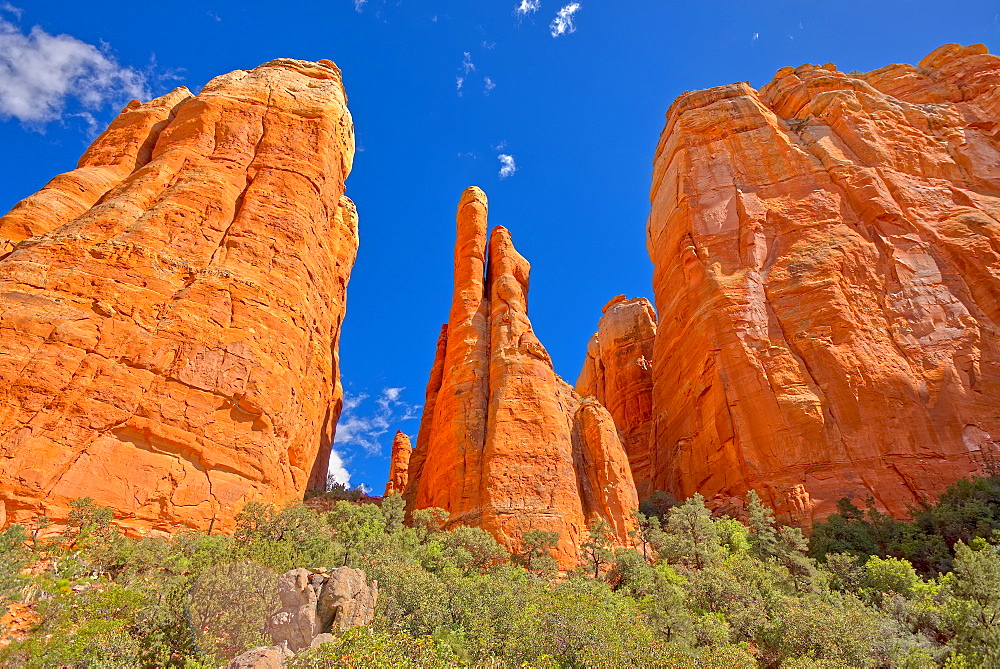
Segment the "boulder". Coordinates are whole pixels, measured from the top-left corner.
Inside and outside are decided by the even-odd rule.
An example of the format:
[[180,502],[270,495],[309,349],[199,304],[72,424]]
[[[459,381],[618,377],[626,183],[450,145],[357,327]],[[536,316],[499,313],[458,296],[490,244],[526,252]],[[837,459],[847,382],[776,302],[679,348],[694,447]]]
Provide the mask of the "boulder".
[[374,616],[378,592],[377,582],[368,583],[364,570],[345,567],[333,569],[310,570],[299,568],[285,573],[278,579],[278,593],[283,607],[269,618],[265,629],[275,644],[287,646],[293,652],[325,642],[315,640],[322,636],[325,641],[331,632],[340,633],[356,626],[370,624]]

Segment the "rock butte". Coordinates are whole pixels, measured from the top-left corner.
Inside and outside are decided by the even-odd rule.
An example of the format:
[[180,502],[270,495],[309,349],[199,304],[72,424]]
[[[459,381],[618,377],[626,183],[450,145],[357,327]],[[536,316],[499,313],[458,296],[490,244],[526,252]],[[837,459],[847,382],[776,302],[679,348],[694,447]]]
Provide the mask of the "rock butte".
[[230,527],[233,514],[248,500],[284,502],[323,482],[342,400],[337,354],[347,284],[358,244],[355,206],[342,194],[354,153],[353,128],[339,71],[333,63],[280,60],[213,79],[197,97],[181,89],[146,104],[131,103],[84,155],[77,169],[58,177],[0,219],[0,515],[0,522],[24,520],[37,512],[64,519],[71,499],[91,496],[97,504],[114,507],[117,521],[130,530]]
[[[659,323],[654,342],[652,405],[655,450],[649,466],[652,486],[684,497],[697,491],[723,502],[754,487],[786,520],[804,524],[833,512],[838,497],[873,498],[894,515],[978,468],[973,457],[1000,442],[1000,60],[981,46],[951,45],[936,49],[917,66],[892,65],[861,75],[839,73],[832,64],[782,68],[759,92],[742,83],[684,94],[671,106],[655,158],[648,235]],[[611,408],[630,400],[611,398]]]
[[430,377],[417,443],[411,459],[405,496],[408,511],[437,506],[449,512],[449,523],[483,527],[510,549],[519,549],[521,535],[530,528],[556,532],[561,536],[554,555],[563,567],[576,566],[579,543],[585,540],[587,525],[601,517],[610,524],[619,543],[627,543],[637,499],[626,456],[610,414],[594,398],[582,398],[555,374],[549,356],[533,332],[527,314],[528,262],[515,251],[508,230],[496,226],[487,245],[487,201],[484,192],[475,187],[465,190],[458,207],[454,295],[448,324],[443,327]]
[[402,494],[406,488],[408,473],[408,468],[412,450],[410,437],[401,431],[396,431],[392,446],[389,477],[385,491],[385,496],[392,494]]

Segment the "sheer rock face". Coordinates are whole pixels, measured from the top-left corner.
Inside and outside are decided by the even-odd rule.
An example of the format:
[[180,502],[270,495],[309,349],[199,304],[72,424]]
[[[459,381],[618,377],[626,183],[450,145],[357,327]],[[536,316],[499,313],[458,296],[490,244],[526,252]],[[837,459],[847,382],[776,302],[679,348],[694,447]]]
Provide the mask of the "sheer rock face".
[[564,567],[574,565],[588,524],[603,517],[614,527],[619,543],[627,543],[636,496],[627,459],[609,413],[595,401],[582,400],[554,371],[549,356],[533,332],[527,313],[529,263],[515,251],[507,230],[498,226],[491,234],[487,251],[487,201],[481,190],[467,188],[458,207],[455,267],[455,291],[448,325],[443,330],[431,376],[418,440],[410,465],[406,497],[408,510],[438,506],[450,512],[449,523],[481,526],[509,548],[518,549],[521,535],[530,528],[558,532],[561,538],[555,556]]
[[604,307],[597,331],[590,339],[585,361],[576,385],[576,391],[583,396],[592,395],[608,409],[620,433],[622,442],[627,454],[640,500],[651,493],[650,469],[653,431],[652,390],[653,384],[652,369],[653,345],[656,332],[656,313],[647,298],[626,299],[625,295],[618,295]]
[[400,494],[405,490],[407,481],[409,463],[412,449],[410,437],[401,431],[397,431],[393,440],[391,456],[389,478],[385,491],[385,496],[392,494]]
[[243,503],[252,500],[283,502],[324,481],[329,451],[341,405],[337,353],[347,283],[358,244],[356,211],[343,192],[353,156],[353,130],[339,71],[332,63],[277,60],[250,71],[238,71],[213,79],[196,98],[182,89],[145,105],[132,103],[82,158],[80,168],[57,178],[0,219],[0,234],[12,250],[0,262],[0,503],[12,523],[38,512],[64,518],[72,498],[92,497],[97,504],[115,507],[117,520],[127,528],[227,527]]
[[657,449],[652,466],[652,485],[679,495],[739,496],[754,487],[788,520],[806,523],[834,512],[837,498],[872,496],[894,515],[977,468],[972,456],[1000,441],[1000,59],[979,46],[948,45],[933,52],[916,67],[896,64],[858,77],[837,72],[833,65],[784,68],[759,92],[742,83],[682,95],[670,109],[655,160],[648,238],[660,322],[655,339],[653,404]]

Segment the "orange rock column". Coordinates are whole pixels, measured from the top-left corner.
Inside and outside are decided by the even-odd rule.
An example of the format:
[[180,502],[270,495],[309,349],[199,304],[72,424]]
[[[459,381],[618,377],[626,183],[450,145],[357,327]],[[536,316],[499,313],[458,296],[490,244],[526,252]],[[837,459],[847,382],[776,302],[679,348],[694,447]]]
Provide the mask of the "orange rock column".
[[626,456],[609,415],[601,408],[594,417],[576,417],[582,406],[595,411],[555,374],[548,354],[533,333],[527,314],[528,263],[514,248],[507,230],[499,226],[492,231],[486,267],[486,198],[479,189],[469,189],[463,194],[458,213],[455,292],[449,324],[443,328],[431,374],[417,445],[411,459],[406,494],[408,511],[437,505],[450,513],[449,523],[482,526],[511,550],[519,547],[521,534],[532,528],[558,532],[561,538],[555,556],[565,568],[575,565],[587,524],[605,517],[615,529],[618,542],[626,544],[637,500]]
[[407,484],[409,463],[412,449],[410,437],[401,431],[397,431],[393,440],[389,476],[384,495],[399,494],[405,490]]
[[586,358],[576,385],[576,391],[581,395],[592,395],[608,409],[621,435],[640,500],[653,492],[650,471],[653,454],[652,364],[654,339],[656,332],[656,314],[648,300],[644,298],[626,299],[623,294],[612,299],[603,309],[597,332],[590,339]]
[[659,320],[653,355],[655,450],[651,471],[653,485],[681,496],[738,497],[753,487],[788,521],[806,524],[835,510],[837,498],[874,496],[879,506],[897,515],[978,467],[972,457],[1000,443],[1000,150],[995,131],[1000,122],[1000,60],[981,47],[947,45],[916,66],[894,65],[863,75],[842,74],[832,65],[784,68],[759,92],[742,83],[685,94],[672,104],[656,155],[647,234]]
[[0,263],[0,496],[8,521],[19,522],[39,512],[63,519],[73,498],[86,497],[113,508],[126,528],[230,527],[233,515],[250,499],[280,503],[301,496],[310,483],[322,483],[341,403],[336,354],[347,286],[358,243],[356,210],[343,194],[354,151],[353,129],[338,68],[328,61],[313,63],[284,59],[212,79],[196,98],[181,90],[146,105],[131,104],[87,153],[78,168],[18,205],[0,224],[13,249]]

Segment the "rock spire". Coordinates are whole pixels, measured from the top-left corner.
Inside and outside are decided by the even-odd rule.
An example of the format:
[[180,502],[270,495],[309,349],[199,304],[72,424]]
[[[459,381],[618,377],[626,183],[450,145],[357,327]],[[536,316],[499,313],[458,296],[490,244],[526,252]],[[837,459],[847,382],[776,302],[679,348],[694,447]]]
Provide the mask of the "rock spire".
[[642,297],[627,299],[623,294],[614,298],[603,308],[597,331],[590,339],[584,364],[576,384],[576,391],[581,395],[592,395],[609,410],[620,433],[622,442],[627,454],[639,497],[643,499],[652,493],[651,464],[655,449],[653,441],[652,374],[653,346],[657,323],[655,310],[647,299]]
[[627,543],[637,498],[627,459],[610,415],[595,399],[582,399],[555,374],[550,358],[533,331],[527,313],[529,263],[514,249],[508,229],[494,227],[487,245],[487,199],[479,188],[465,190],[458,206],[454,295],[448,324],[443,328],[431,374],[416,448],[411,459],[406,493],[408,510],[437,506],[449,512],[449,523],[482,526],[510,549],[519,549],[521,534],[535,528],[560,534],[556,557],[564,567],[574,565],[588,524],[602,517],[610,524],[619,543]]
[[408,470],[412,449],[410,437],[401,431],[396,431],[392,445],[389,477],[384,495],[397,494],[402,494],[406,487],[408,475]]

